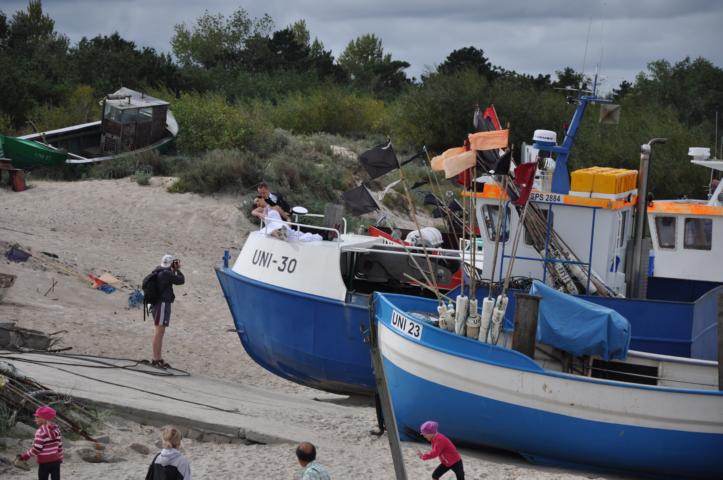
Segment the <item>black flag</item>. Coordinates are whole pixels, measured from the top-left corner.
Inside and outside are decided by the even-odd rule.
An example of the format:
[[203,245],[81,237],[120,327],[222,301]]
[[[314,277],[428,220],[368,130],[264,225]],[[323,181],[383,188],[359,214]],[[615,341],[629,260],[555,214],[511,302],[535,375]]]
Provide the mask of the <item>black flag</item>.
[[363,184],[358,187],[343,193],[342,197],[346,207],[355,215],[361,215],[379,209],[378,205],[364,184]]
[[495,175],[508,175],[510,166],[511,156],[511,149],[508,149],[504,154],[500,155],[497,150],[477,151],[477,159],[478,165],[482,166],[487,172],[494,172]]
[[366,170],[372,179],[379,177],[392,170],[399,168],[399,163],[390,141],[390,143],[379,145],[361,154],[359,160],[362,165]]

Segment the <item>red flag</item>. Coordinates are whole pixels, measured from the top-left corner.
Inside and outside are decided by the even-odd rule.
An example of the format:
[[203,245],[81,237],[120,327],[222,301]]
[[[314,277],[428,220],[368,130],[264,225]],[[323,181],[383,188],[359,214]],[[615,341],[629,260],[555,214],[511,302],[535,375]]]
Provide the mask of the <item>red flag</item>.
[[[471,169],[467,169],[458,175],[456,181],[459,184],[464,186],[468,188],[471,186],[472,178]],[[470,151],[470,143],[468,138],[466,138],[463,143],[463,147],[465,151]]]
[[490,119],[495,127],[496,131],[501,129],[499,120],[497,116],[496,111],[493,105],[491,105],[485,109],[483,116],[483,118],[488,119]]
[[535,176],[537,166],[537,162],[531,162],[529,163],[524,163],[516,167],[514,172],[515,174],[514,183],[519,187],[519,195],[517,199],[512,202],[516,205],[521,206],[526,204],[532,188]]

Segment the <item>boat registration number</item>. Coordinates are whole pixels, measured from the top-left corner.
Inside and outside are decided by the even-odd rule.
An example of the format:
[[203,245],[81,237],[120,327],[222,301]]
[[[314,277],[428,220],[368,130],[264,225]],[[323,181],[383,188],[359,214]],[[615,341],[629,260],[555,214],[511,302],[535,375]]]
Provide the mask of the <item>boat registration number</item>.
[[256,249],[252,258],[252,264],[269,269],[273,268],[280,272],[286,272],[290,274],[294,273],[297,267],[297,259],[286,256],[274,256],[274,253]]
[[393,327],[401,332],[405,335],[416,339],[420,339],[423,331],[423,325],[404,316],[393,310],[391,321]]
[[549,193],[532,192],[529,197],[529,201],[543,202],[552,203],[562,203],[563,199],[561,194]]

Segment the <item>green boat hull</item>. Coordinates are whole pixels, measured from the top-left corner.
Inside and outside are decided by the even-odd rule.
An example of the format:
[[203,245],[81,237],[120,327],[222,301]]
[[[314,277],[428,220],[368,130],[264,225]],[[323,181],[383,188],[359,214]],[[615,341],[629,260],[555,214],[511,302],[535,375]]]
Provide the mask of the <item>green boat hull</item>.
[[33,141],[0,135],[1,150],[4,152],[4,156],[10,159],[13,166],[22,169],[27,170],[40,167],[51,167],[63,165],[67,157],[67,153],[63,151],[55,150]]

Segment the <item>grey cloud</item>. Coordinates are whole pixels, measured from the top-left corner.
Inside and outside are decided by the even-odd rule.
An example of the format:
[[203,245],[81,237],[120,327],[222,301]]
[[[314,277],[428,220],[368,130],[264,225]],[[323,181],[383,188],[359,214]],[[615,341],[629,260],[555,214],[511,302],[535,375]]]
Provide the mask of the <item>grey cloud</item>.
[[[338,57],[349,41],[364,33],[374,33],[383,40],[385,51],[412,64],[406,73],[418,77],[428,67],[438,66],[453,49],[471,46],[483,49],[493,64],[521,72],[551,74],[567,66],[590,73],[599,62],[607,79],[606,88],[613,88],[626,79],[630,81],[653,60],[664,58],[674,62],[685,58],[703,56],[717,65],[723,65],[723,51],[720,47],[723,4],[720,0],[604,0],[596,1],[578,0],[497,1],[483,0],[336,0],[270,0],[258,2],[228,0],[186,1],[160,0],[44,0],[43,7],[55,19],[57,30],[68,35],[74,43],[82,38],[118,31],[123,37],[141,46],[149,46],[168,53],[174,25],[180,23],[192,24],[205,11],[229,15],[239,7],[247,9],[252,16],[271,15],[279,29],[301,18],[305,19],[312,35],[317,37]],[[28,4],[23,0],[0,0],[0,9],[9,15]]]

